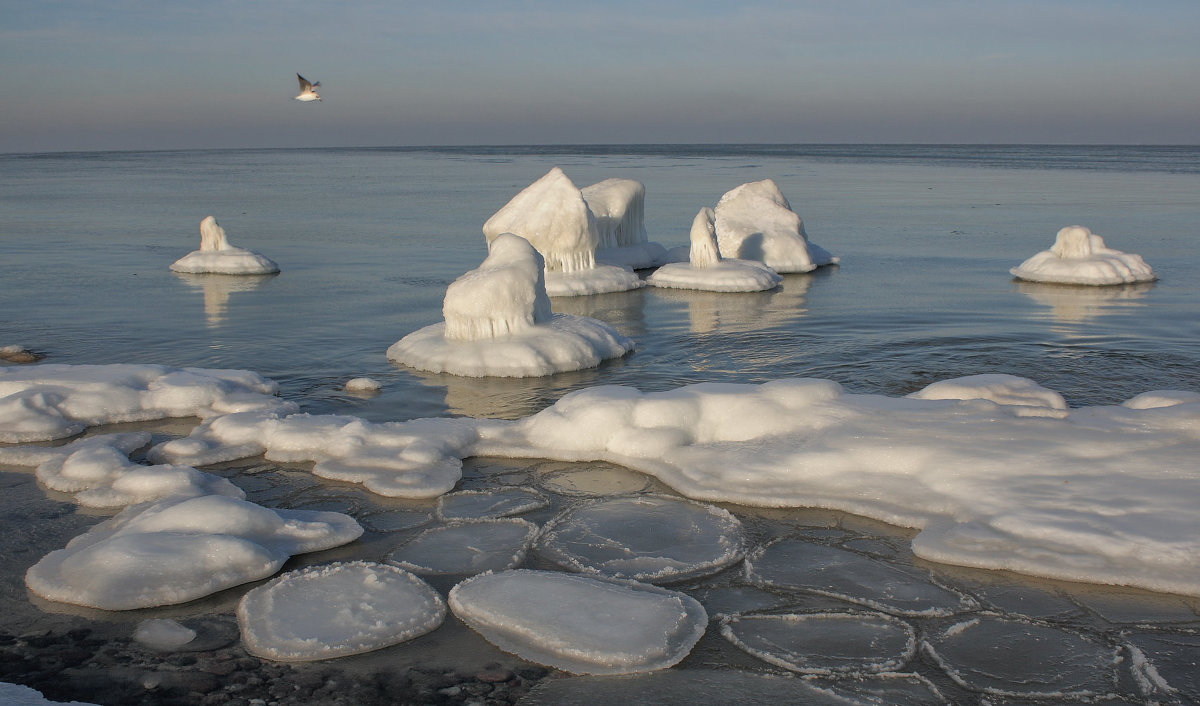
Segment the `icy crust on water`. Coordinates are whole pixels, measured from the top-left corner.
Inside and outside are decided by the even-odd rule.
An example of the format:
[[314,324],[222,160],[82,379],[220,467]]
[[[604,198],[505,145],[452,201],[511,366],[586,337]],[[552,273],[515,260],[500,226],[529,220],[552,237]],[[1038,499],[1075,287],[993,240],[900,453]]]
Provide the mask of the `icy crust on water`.
[[497,647],[527,660],[577,674],[606,675],[634,673],[664,669],[682,660],[704,633],[709,619],[701,604],[685,594],[635,582],[600,579],[573,574],[527,570],[483,574],[459,583],[450,592],[448,601],[453,614]]
[[550,501],[545,495],[535,490],[516,486],[511,486],[488,490],[469,490],[450,493],[439,497],[436,509],[437,517],[443,521],[508,517],[533,511],[548,506]]
[[1057,233],[1056,240],[1051,249],[1038,253],[1010,271],[1016,278],[1036,282],[1103,286],[1153,281],[1157,278],[1152,269],[1139,255],[1124,253],[1107,247],[1102,238],[1083,226],[1074,225],[1063,228]]
[[463,521],[427,530],[386,556],[386,561],[419,575],[477,574],[514,568],[523,561],[539,530],[537,524],[516,518]]
[[0,447],[0,462],[36,467],[36,477],[40,483],[51,490],[74,494],[73,500],[82,506],[98,508],[117,508],[169,498],[183,498],[214,494],[242,499],[245,493],[226,479],[187,466],[167,465],[141,465],[130,460],[129,454],[150,444],[151,436],[147,431],[84,437],[60,447]]
[[721,634],[739,648],[767,662],[798,673],[827,675],[845,673],[862,674],[892,671],[902,666],[915,656],[917,644],[915,629],[901,620],[879,613],[832,612],[826,613],[751,615],[732,616],[721,619]]
[[655,583],[674,582],[715,573],[741,560],[745,548],[741,522],[721,508],[665,496],[641,495],[592,501],[569,509],[546,524],[537,542],[538,554],[573,571]]
[[72,436],[93,425],[192,416],[207,418],[227,413],[250,410],[295,411],[296,405],[276,398],[277,384],[248,371],[183,368],[136,364],[91,365],[41,364],[32,366],[0,367],[0,442],[17,443],[58,439]]
[[695,216],[690,235],[691,241],[688,263],[668,263],[654,271],[645,281],[652,286],[670,288],[725,292],[753,292],[771,289],[780,284],[782,277],[763,263],[752,260],[727,259],[721,256],[715,232],[715,214],[712,208],[705,207]]
[[285,661],[309,661],[326,659],[371,651],[419,637],[439,627],[447,615],[445,602],[433,588],[409,572],[383,564],[359,561],[318,566],[287,573],[246,593],[238,605],[237,618],[247,652],[264,658]]
[[89,702],[72,701],[68,702],[55,701],[47,699],[38,690],[22,685],[0,682],[0,704],[7,706],[100,706]]
[[229,244],[223,229],[212,216],[208,216],[201,223],[201,246],[199,250],[193,251],[171,264],[170,269],[177,272],[197,274],[257,275],[278,273],[280,269],[276,263],[257,252]]
[[838,259],[822,248],[808,241],[802,220],[791,208],[790,204],[772,179],[745,183],[723,195],[715,208],[715,231],[722,257],[761,261],[778,273],[810,272],[820,266],[837,263]]
[[291,555],[323,550],[349,543],[364,531],[351,517],[339,513],[296,510],[271,510],[243,500],[215,495],[131,507],[70,541],[64,549],[52,551],[27,571],[25,579],[30,591],[49,600],[109,610],[124,610],[187,602],[227,588],[271,576]]

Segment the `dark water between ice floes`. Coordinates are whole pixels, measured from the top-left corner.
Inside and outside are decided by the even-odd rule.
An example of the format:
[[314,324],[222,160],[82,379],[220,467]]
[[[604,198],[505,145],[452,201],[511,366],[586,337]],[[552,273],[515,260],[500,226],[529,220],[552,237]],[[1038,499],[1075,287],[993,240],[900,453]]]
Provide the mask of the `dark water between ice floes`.
[[[676,146],[224,151],[0,155],[0,345],[25,345],[57,363],[150,363],[254,370],[280,383],[282,395],[314,413],[349,413],[377,421],[448,415],[520,417],[547,406],[568,391],[607,383],[658,391],[693,382],[757,382],[789,376],[828,377],[855,392],[903,395],[936,380],[982,372],[1027,376],[1063,394],[1072,406],[1116,403],[1150,389],[1200,390],[1200,247],[1200,148],[1117,147],[831,146]],[[811,239],[841,258],[840,266],[786,277],[781,289],[759,294],[717,294],[655,289],[553,301],[555,311],[601,318],[638,342],[635,353],[592,370],[531,380],[467,379],[409,371],[386,360],[386,347],[413,330],[437,321],[446,285],[485,256],[481,223],[517,192],[557,164],[581,187],[609,177],[631,177],[645,183],[648,238],[669,247],[685,243],[694,213],[740,183],[772,177],[804,220]],[[1130,631],[1168,667],[1194,659],[1200,623],[1193,603],[1172,597],[1001,577],[987,604],[1010,615],[1056,620],[1114,642]],[[1013,282],[1007,270],[1052,244],[1058,228],[1085,224],[1116,249],[1141,254],[1161,278],[1151,285],[1081,288]],[[903,548],[905,532],[835,513],[747,511],[738,515],[763,539],[800,530],[836,546]],[[281,275],[244,278],[176,275],[166,266],[198,246],[199,221],[215,215],[234,245],[256,249],[280,264]],[[299,480],[311,476],[234,464],[229,472],[258,500],[420,514],[421,508],[331,489],[326,500]],[[45,507],[0,520],[0,526],[40,524],[63,536],[31,536],[29,546],[56,547],[96,519],[64,513],[49,499]],[[472,461],[465,484],[482,487],[516,480],[537,485],[563,465],[541,464],[504,473]],[[684,666],[765,667],[710,635]],[[427,654],[476,666],[495,656],[475,644],[462,626]],[[694,589],[729,609],[756,607],[755,600],[721,578]],[[345,380],[368,375],[384,383],[378,396],[355,396],[342,390]],[[965,572],[964,585],[992,584],[997,575]],[[938,685],[952,697],[976,698],[946,682]],[[382,532],[370,547],[383,547],[393,536]],[[1119,692],[1127,698],[1142,692],[1126,683]],[[916,671],[938,673],[924,657]],[[361,658],[364,671],[385,657]],[[19,618],[36,622],[37,607]]]

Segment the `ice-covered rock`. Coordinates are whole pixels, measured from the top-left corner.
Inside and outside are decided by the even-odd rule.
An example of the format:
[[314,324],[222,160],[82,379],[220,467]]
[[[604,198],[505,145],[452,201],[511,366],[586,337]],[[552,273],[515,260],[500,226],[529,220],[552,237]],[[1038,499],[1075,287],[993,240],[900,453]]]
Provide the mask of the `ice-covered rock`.
[[648,241],[644,225],[645,189],[643,184],[635,180],[619,178],[610,178],[582,189],[581,193],[594,215],[598,232],[596,259],[608,264],[628,266],[637,269],[655,267],[665,262],[666,250],[660,244]]
[[538,554],[576,572],[658,583],[679,581],[715,573],[739,561],[745,552],[741,523],[725,509],[661,495],[640,495],[591,501],[568,509],[546,524],[537,542]]
[[1156,277],[1151,267],[1138,255],[1125,253],[1108,248],[1101,237],[1083,226],[1073,225],[1058,230],[1054,245],[1048,250],[1038,253],[1010,271],[1012,275],[1020,279],[1037,282],[1102,286],[1154,281]]
[[294,510],[271,510],[243,500],[215,495],[132,507],[70,541],[64,549],[52,551],[28,570],[25,583],[32,592],[45,599],[109,610],[124,610],[187,602],[230,587],[267,577],[276,572],[291,555],[338,547],[359,538],[363,530],[351,517],[337,513]]
[[703,607],[688,595],[641,583],[593,578],[574,574],[527,570],[515,570],[478,575],[453,587],[447,601],[456,616],[494,645],[522,658],[575,674],[625,674],[650,671],[672,667],[686,656],[705,631],[708,619]]
[[173,651],[183,647],[195,640],[197,632],[172,619],[147,619],[139,623],[135,629],[133,635],[134,640],[152,649],[162,651]]
[[467,490],[450,493],[439,497],[436,510],[438,517],[444,521],[508,517],[525,513],[545,507],[549,504],[548,498],[537,490],[514,486],[484,490]]
[[723,619],[721,625],[722,635],[739,648],[767,662],[798,673],[827,675],[845,673],[855,674],[889,672],[899,669],[915,656],[917,644],[915,629],[901,620],[881,613],[845,612],[732,615]]
[[276,398],[277,385],[249,371],[188,368],[130,364],[98,365],[41,364],[17,367],[0,367],[0,442],[17,443],[51,440],[72,436],[93,425],[192,416],[207,418],[227,413],[251,410],[293,411],[296,405]]
[[367,394],[377,392],[382,388],[382,384],[376,380],[368,377],[357,377],[349,380],[344,384],[344,389],[349,392],[363,394]]
[[201,223],[201,245],[199,250],[193,251],[171,264],[170,269],[177,272],[199,274],[207,273],[212,274],[253,275],[277,273],[279,269],[278,265],[264,256],[254,251],[229,245],[224,231],[213,216],[207,216]]
[[975,601],[967,596],[937,584],[928,576],[890,564],[876,561],[848,551],[799,540],[784,539],[769,544],[746,557],[746,574],[749,581],[758,585],[808,591],[837,598],[895,615],[918,617],[945,616],[978,607]]
[[39,362],[44,356],[19,345],[7,345],[0,348],[0,361],[22,364]]
[[287,573],[247,593],[238,604],[237,617],[247,651],[262,658],[284,661],[309,661],[327,659],[371,651],[410,640],[436,629],[446,618],[446,604],[434,589],[413,574],[393,566],[369,562],[357,561],[315,566]]
[[715,209],[715,230],[721,255],[727,258],[761,261],[778,273],[809,272],[820,266],[837,263],[839,259],[808,240],[803,223],[772,179],[743,184],[723,195]]
[[244,499],[244,492],[224,478],[186,466],[168,465],[143,465],[130,460],[129,453],[149,445],[151,437],[148,432],[129,432],[81,438],[59,447],[0,447],[0,461],[22,465],[36,465],[36,477],[45,487],[61,492],[74,494],[74,500],[82,506],[101,508],[117,508],[171,498],[176,499],[214,494]]
[[983,616],[952,625],[930,636],[923,648],[953,680],[969,688],[996,695],[1033,698],[1081,699],[1110,695],[1116,682],[1117,650],[1086,636],[1056,627],[1020,620]]
[[417,369],[473,377],[535,377],[593,367],[606,359],[623,356],[633,348],[634,342],[597,319],[552,313],[543,278],[542,257],[525,239],[505,232],[491,240],[489,255],[477,269],[463,275],[448,287],[443,308],[445,322],[426,327],[406,336],[388,349],[387,358]]
[[479,574],[488,571],[498,571],[516,567],[523,561],[538,532],[537,524],[516,518],[462,521],[427,530],[387,555],[386,561],[419,575]]
[[669,263],[658,268],[646,280],[648,284],[658,287],[723,292],[749,292],[762,291],[774,288],[782,281],[782,277],[761,261],[721,258],[715,233],[715,212],[706,206],[695,217],[691,230],[691,244],[690,259],[688,263]]

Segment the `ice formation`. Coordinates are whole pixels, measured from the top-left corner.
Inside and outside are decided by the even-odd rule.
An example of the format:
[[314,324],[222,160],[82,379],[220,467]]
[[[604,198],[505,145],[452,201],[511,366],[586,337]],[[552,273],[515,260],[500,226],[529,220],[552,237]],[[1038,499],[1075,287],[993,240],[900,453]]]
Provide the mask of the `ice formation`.
[[135,629],[133,635],[134,640],[152,649],[163,651],[173,651],[183,647],[195,640],[197,632],[172,619],[148,619],[139,623]]
[[0,360],[11,363],[23,364],[36,362],[42,358],[43,356],[23,346],[17,345],[7,345],[0,348]]
[[1125,253],[1108,248],[1101,237],[1083,226],[1071,225],[1058,231],[1054,245],[1048,250],[1038,253],[1010,271],[1016,278],[1037,282],[1102,286],[1154,281],[1157,276],[1139,255]]
[[645,188],[642,183],[631,179],[611,178],[581,189],[582,196],[594,215],[598,232],[596,259],[608,264],[628,266],[637,269],[655,267],[665,262],[666,250],[660,244],[648,241],[644,225]]
[[419,575],[476,574],[513,568],[522,562],[539,529],[534,523],[515,518],[462,521],[427,530],[386,556],[388,562]]
[[83,506],[101,508],[121,508],[131,505],[172,498],[176,499],[216,494],[242,499],[245,493],[226,479],[185,466],[165,465],[143,465],[130,460],[129,453],[149,445],[152,436],[147,432],[124,433],[86,437],[58,447],[0,447],[0,461],[19,465],[36,466],[36,475],[40,483],[51,490],[74,494],[74,501]]
[[0,702],[6,706],[100,706],[96,703],[73,701],[67,702],[53,701],[44,697],[41,692],[27,686],[4,682],[0,682]]
[[68,543],[65,549],[52,551],[28,570],[25,583],[32,592],[45,599],[108,610],[126,610],[185,602],[274,574],[291,555],[328,549],[356,540],[364,531],[352,518],[338,513],[295,510],[271,510],[243,500],[215,495],[131,507]]
[[[483,232],[489,245],[503,234],[514,234],[527,240],[543,256],[546,273],[545,283],[549,296],[574,296],[637,289],[645,284],[629,268],[611,265],[596,265],[595,251],[600,239],[596,218],[581,192],[559,167],[554,167],[545,175],[519,193],[484,223]],[[628,205],[616,215],[607,216],[606,232],[613,233],[622,227],[629,228],[635,212]]]
[[491,643],[526,660],[577,674],[625,674],[657,670],[673,666],[686,656],[705,631],[709,619],[703,607],[688,595],[641,583],[592,578],[573,574],[528,570],[513,570],[496,573],[487,573],[463,581],[450,590],[448,602],[455,615]]
[[171,264],[170,269],[177,272],[199,274],[259,275],[279,272],[278,265],[264,256],[254,251],[233,246],[227,242],[225,232],[213,216],[207,216],[201,223],[201,248],[188,254]]
[[633,348],[633,342],[599,320],[552,313],[543,277],[542,256],[523,238],[504,232],[490,241],[488,256],[478,268],[463,275],[447,288],[443,309],[444,321],[411,333],[388,348],[387,358],[418,369],[472,377],[535,377],[594,367],[604,360],[624,355]]
[[917,643],[915,630],[903,621],[882,613],[842,612],[767,614],[730,616],[722,620],[721,633],[728,640],[743,650],[767,662],[794,672],[809,674],[872,673],[893,671],[901,667],[915,656]]
[[717,507],[660,495],[640,495],[597,500],[570,508],[547,523],[538,539],[537,553],[573,571],[655,583],[674,582],[715,573],[741,560],[744,544],[741,523],[727,511]]
[[498,518],[521,514],[545,507],[549,504],[549,498],[535,490],[514,486],[510,486],[489,490],[468,490],[451,493],[440,497],[436,508],[437,516],[444,521],[471,519]]
[[249,371],[186,368],[180,369],[154,365],[82,365],[42,364],[32,366],[0,367],[0,442],[19,443],[66,438],[97,424],[195,416],[207,418],[226,413],[249,410],[292,411],[295,405],[276,398],[277,385]]
[[312,661],[368,652],[416,638],[437,628],[446,618],[446,604],[433,588],[409,572],[383,564],[358,561],[315,566],[287,573],[247,593],[238,604],[237,617],[247,651],[260,657],[283,661]]
[[722,196],[715,209],[715,229],[721,255],[725,257],[761,261],[778,273],[809,272],[820,266],[837,263],[839,259],[808,240],[802,220],[791,208],[789,202],[772,179],[765,180],[740,185]]
[[344,387],[346,391],[356,393],[371,393],[379,391],[382,387],[381,383],[369,377],[360,377],[351,379],[346,382]]
[[648,284],[658,287],[724,292],[751,292],[768,290],[778,286],[782,279],[776,272],[763,263],[753,260],[727,259],[721,257],[715,233],[715,212],[706,206],[696,215],[691,228],[691,240],[690,259],[688,263],[670,263],[658,268],[646,280]]

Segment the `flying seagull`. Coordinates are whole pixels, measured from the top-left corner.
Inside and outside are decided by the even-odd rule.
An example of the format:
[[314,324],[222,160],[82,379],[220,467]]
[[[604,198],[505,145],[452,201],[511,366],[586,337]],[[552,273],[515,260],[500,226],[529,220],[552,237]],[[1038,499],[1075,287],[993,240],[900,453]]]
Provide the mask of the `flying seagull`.
[[319,95],[313,88],[320,86],[320,82],[311,83],[303,77],[297,74],[300,88],[300,94],[294,97],[295,100],[306,102],[314,101],[322,101]]

